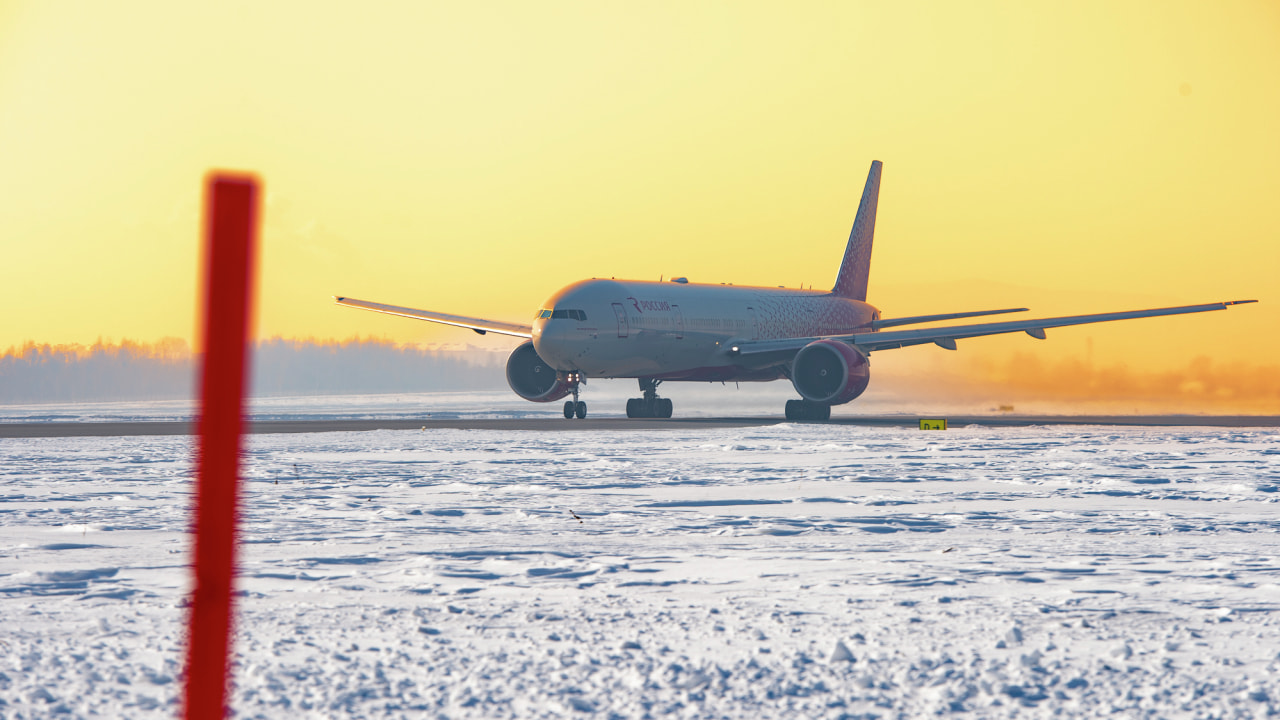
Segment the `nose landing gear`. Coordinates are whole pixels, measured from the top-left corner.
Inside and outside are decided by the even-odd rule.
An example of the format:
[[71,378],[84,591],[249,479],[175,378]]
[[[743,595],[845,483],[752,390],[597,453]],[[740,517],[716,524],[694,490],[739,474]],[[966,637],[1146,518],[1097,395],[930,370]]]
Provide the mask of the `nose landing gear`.
[[632,398],[627,401],[626,410],[628,418],[671,418],[673,411],[673,404],[671,400],[657,397],[656,388],[662,381],[642,378],[639,382],[639,386],[644,395],[642,398]]
[[572,383],[572,387],[573,400],[564,402],[563,414],[565,419],[585,419],[587,412],[587,406],[585,402],[579,400],[580,386],[586,382],[581,373],[568,373],[566,379]]

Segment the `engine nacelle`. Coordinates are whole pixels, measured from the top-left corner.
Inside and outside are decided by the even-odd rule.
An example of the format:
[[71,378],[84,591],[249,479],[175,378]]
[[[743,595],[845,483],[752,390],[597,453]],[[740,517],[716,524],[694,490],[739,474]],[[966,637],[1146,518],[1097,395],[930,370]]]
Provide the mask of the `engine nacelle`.
[[526,341],[517,347],[511,354],[507,362],[506,373],[509,385],[516,394],[527,400],[535,402],[552,402],[563,398],[572,391],[573,384],[545,362],[537,353],[531,341]]
[[795,388],[803,398],[812,402],[830,405],[847,403],[863,393],[869,384],[869,362],[866,356],[849,344],[834,340],[818,340],[807,345],[796,354],[793,362],[791,379]]

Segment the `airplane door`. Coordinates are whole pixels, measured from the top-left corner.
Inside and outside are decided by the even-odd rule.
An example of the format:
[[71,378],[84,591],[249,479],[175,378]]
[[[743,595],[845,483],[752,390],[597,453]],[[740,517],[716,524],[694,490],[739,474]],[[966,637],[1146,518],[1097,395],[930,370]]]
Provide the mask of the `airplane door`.
[[750,318],[750,340],[759,340],[759,325],[756,311],[754,307],[749,307],[747,308]]
[[617,335],[620,339],[628,337],[629,333],[628,321],[625,309],[621,303],[614,303],[612,304],[617,320]]
[[671,305],[671,310],[673,314],[675,329],[675,339],[683,339],[684,325],[682,312],[678,305]]

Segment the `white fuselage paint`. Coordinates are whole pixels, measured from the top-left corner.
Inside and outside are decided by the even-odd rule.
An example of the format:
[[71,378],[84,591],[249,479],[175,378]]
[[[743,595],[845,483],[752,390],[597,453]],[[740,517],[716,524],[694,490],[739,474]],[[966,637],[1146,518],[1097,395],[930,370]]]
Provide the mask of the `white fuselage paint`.
[[532,325],[532,339],[539,356],[559,372],[580,372],[588,377],[718,381],[723,380],[772,380],[783,375],[777,364],[752,367],[731,354],[734,342],[849,334],[867,330],[880,313],[869,304],[822,291],[666,282],[587,280],[568,286],[551,297],[542,310],[582,312],[584,321],[567,312],[552,318],[538,317]]

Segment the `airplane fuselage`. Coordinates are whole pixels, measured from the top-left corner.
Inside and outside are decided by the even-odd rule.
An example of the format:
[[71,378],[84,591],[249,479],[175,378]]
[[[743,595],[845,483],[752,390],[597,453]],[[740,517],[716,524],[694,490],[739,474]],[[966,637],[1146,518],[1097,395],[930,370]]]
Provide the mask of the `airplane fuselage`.
[[669,282],[648,282],[596,279],[577,282],[560,290],[543,305],[532,325],[532,341],[539,356],[557,371],[582,373],[585,377],[704,381],[766,381],[780,378],[784,372],[775,364],[756,367],[732,359],[731,349],[735,343],[787,338],[850,334],[868,331],[880,315],[876,308],[865,302],[837,296],[825,291]]

